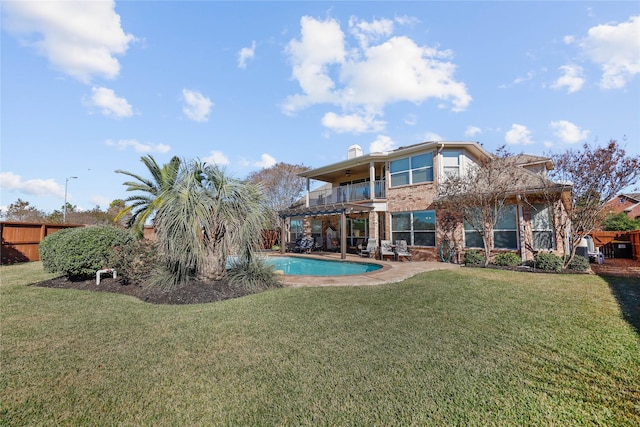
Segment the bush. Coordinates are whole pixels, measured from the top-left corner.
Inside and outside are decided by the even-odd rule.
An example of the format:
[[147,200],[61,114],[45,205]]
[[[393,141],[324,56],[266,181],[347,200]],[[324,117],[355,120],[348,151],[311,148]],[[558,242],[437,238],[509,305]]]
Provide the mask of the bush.
[[537,253],[534,257],[534,267],[547,271],[555,271],[557,272],[561,271],[563,263],[561,258],[553,253],[545,252]]
[[499,266],[507,266],[511,267],[520,266],[522,263],[521,257],[515,253],[509,252],[507,253],[501,253],[496,255],[494,263]]
[[71,278],[87,278],[95,275],[96,271],[108,266],[110,254],[114,247],[131,241],[132,237],[127,230],[110,226],[97,226],[95,227],[82,227],[63,230],[46,237],[42,241],[39,246],[39,250],[44,269],[49,272],[59,272]]
[[464,261],[465,265],[483,265],[485,261],[485,258],[483,252],[473,249],[475,250],[470,250],[464,253]]
[[570,270],[579,272],[583,272],[589,269],[590,265],[588,259],[582,256],[580,256],[576,255],[571,261],[568,265],[567,268]]
[[232,261],[226,272],[226,278],[229,284],[233,287],[255,292],[279,286],[273,267],[260,258],[252,258],[250,259],[236,259]]
[[146,239],[132,240],[115,247],[110,254],[108,263],[110,267],[115,268],[125,283],[134,283],[142,285],[149,283],[152,276],[159,266],[160,258],[158,251],[157,243]]

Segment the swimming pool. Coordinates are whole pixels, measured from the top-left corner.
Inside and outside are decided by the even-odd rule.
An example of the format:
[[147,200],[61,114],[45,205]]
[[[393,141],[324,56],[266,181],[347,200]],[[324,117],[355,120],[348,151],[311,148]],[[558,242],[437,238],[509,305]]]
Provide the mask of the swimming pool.
[[350,275],[361,274],[378,270],[383,266],[371,263],[362,263],[332,260],[324,260],[312,258],[294,257],[286,257],[266,257],[265,261],[269,264],[273,265],[275,270],[280,270],[286,275],[332,276],[339,275]]

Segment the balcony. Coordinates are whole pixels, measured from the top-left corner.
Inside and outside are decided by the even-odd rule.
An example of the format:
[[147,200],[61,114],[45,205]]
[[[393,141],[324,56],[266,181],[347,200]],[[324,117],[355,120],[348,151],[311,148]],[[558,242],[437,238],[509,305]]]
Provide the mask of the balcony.
[[358,202],[376,199],[386,199],[386,191],[385,180],[376,180],[374,183],[374,189],[375,193],[374,198],[370,197],[370,182],[365,182],[329,188],[322,190],[317,190],[309,192],[309,205],[310,207],[341,203],[349,203]]

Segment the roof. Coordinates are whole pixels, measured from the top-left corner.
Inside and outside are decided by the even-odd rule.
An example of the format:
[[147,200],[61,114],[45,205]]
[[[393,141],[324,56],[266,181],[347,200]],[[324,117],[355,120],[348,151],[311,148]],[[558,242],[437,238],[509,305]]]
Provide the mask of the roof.
[[462,148],[471,152],[478,157],[489,156],[489,154],[478,142],[468,141],[429,141],[402,147],[397,149],[385,152],[370,153],[317,168],[300,173],[299,176],[312,179],[328,182],[332,182],[344,176],[345,171],[349,170],[352,174],[367,171],[371,162],[376,163],[383,163],[391,159],[408,155],[427,149],[445,148]]
[[515,159],[517,165],[522,166],[528,166],[540,164],[544,164],[546,169],[550,170],[554,169],[554,165],[551,159],[547,157],[538,156],[527,154],[520,154],[512,157]]

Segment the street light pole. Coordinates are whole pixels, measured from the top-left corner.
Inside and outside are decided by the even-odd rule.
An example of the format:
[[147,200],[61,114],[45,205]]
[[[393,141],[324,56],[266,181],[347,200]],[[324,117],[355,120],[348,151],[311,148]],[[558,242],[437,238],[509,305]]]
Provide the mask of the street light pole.
[[63,223],[66,223],[67,203],[67,195],[68,181],[71,179],[76,179],[79,177],[75,176],[71,176],[73,177],[67,177],[65,181],[65,194],[64,198],[63,217]]

